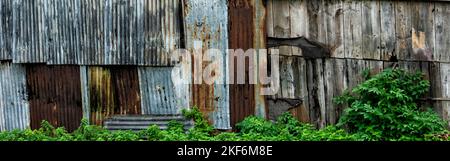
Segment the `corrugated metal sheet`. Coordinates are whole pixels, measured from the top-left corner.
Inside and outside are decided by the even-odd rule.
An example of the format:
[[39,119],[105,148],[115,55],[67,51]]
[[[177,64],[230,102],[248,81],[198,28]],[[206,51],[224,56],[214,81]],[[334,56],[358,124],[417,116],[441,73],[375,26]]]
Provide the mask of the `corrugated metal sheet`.
[[105,119],[114,115],[130,115],[141,114],[141,104],[139,82],[138,75],[136,67],[125,66],[105,67],[89,66],[87,70],[87,81],[81,81],[88,83],[83,85],[83,89],[89,89],[82,92],[90,92],[87,94],[83,93],[83,95],[87,95],[89,100],[88,105],[89,110],[84,110],[89,112],[89,116],[91,124],[102,125]]
[[139,67],[139,81],[141,90],[142,108],[143,108],[142,113],[146,115],[152,115],[181,114],[181,110],[185,108],[189,108],[189,85],[179,83],[172,80],[172,67]]
[[14,62],[19,63],[77,64],[84,65],[137,65],[170,66],[170,52],[181,46],[181,6],[180,0],[100,0],[96,1],[88,0],[14,0],[13,24],[14,41],[13,54]]
[[42,17],[44,10],[45,5],[44,4],[45,0],[13,0],[13,38],[12,55],[14,63],[44,63],[47,61],[47,57],[46,53],[42,50],[46,44],[42,44],[46,40],[44,34],[43,18]]
[[[95,20],[93,22],[90,16],[84,15],[82,18],[81,11],[90,7],[81,8],[81,4],[86,0],[43,0],[43,5],[41,9],[43,14],[38,16],[42,19],[41,30],[43,38],[42,40],[44,45],[42,50],[44,51],[47,63],[50,64],[78,64],[77,56],[84,53],[80,51],[86,50],[86,46],[94,45],[94,42],[85,42],[82,34],[87,34],[81,31],[82,26],[81,25],[83,21],[91,20],[92,22],[92,28],[99,33],[98,27]],[[91,39],[89,40],[99,40],[94,38],[99,37],[98,33],[90,33]],[[93,3],[91,7],[96,7]],[[34,59],[28,60],[34,62]],[[96,52],[100,52],[98,49]]]
[[[187,0],[184,5],[184,16],[186,43],[186,48],[192,51],[195,47],[193,42],[200,41],[203,45],[199,47],[204,50],[212,48],[222,50],[224,60],[226,60],[225,52],[228,48],[228,8],[226,0]],[[215,83],[214,85],[208,85],[204,84],[200,85],[193,85],[192,91],[192,105],[199,107],[200,110],[205,113],[216,128],[221,129],[230,129],[229,102],[229,89],[228,85]],[[225,76],[223,82],[226,82],[225,79],[228,72],[228,66],[226,61],[222,72]]]
[[[230,49],[242,49],[245,51],[251,48],[254,48],[254,22],[253,18],[254,16],[254,12],[253,1],[249,0],[228,0],[229,12],[229,43]],[[246,58],[245,63],[245,84],[236,84],[238,75],[237,74],[237,65],[239,62],[237,57],[233,58],[235,59],[229,61],[234,61],[234,70],[229,74],[234,74],[235,81],[234,79],[235,84],[230,85],[230,113],[231,125],[234,127],[236,123],[241,122],[244,118],[255,114],[255,85],[249,84],[249,67],[250,61],[254,61]],[[256,59],[256,52],[254,56]]]
[[[105,60],[101,64],[131,64],[163,66],[170,65],[170,52],[180,47],[181,27],[181,6],[180,0],[108,0],[104,6],[104,19],[102,21],[105,31]],[[82,58],[83,62],[89,62],[93,60]]]
[[82,105],[80,75],[80,70],[78,66],[58,66],[36,65],[27,65],[27,83],[29,99],[31,119],[31,129],[38,129],[42,120],[47,120],[53,125],[59,127],[64,126],[68,131],[72,131],[79,127],[82,116]]
[[180,115],[143,115],[139,116],[115,116],[106,120],[105,119],[104,127],[109,130],[143,130],[147,129],[150,125],[155,125],[159,126],[161,130],[166,130],[168,127],[169,122],[174,120],[179,122],[183,124],[184,125],[184,129],[187,130],[193,127],[194,125],[194,121],[192,120],[187,119],[184,117]]
[[12,59],[11,55],[12,45],[12,36],[13,32],[12,28],[12,0],[3,0],[1,1],[0,2],[0,60],[7,60]]
[[25,129],[29,127],[30,118],[29,115],[29,106],[27,100],[26,85],[26,81],[25,77],[26,71],[23,66],[6,62],[0,62],[0,131],[19,129]]

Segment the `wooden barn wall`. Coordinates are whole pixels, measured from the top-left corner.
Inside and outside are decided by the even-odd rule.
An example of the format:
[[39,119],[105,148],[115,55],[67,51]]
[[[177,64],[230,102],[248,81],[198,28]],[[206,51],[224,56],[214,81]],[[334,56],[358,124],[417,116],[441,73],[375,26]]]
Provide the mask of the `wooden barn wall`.
[[[13,4],[9,1],[2,1],[2,14],[8,15],[9,5],[12,5],[12,26],[13,39],[6,43],[14,42],[12,52],[13,63],[37,63],[60,64],[99,65],[137,65],[170,66],[170,51],[181,47],[181,32],[182,27],[181,12],[181,0],[107,0],[103,1],[79,0],[11,0]],[[2,17],[2,37],[8,38],[3,28],[8,29],[8,16]]]
[[84,116],[88,118],[91,124],[98,125],[102,125],[104,120],[114,115],[136,115],[141,114],[141,102],[138,72],[136,67],[128,66],[110,66],[106,67],[90,66],[81,68],[82,86],[80,89],[85,97],[84,104]]
[[50,66],[42,64],[37,64],[31,65],[32,64],[26,66],[26,78],[28,98],[30,109],[30,120],[31,128],[35,129],[39,128],[42,121],[45,120],[47,121],[56,127],[64,126],[68,131],[72,131],[78,128],[81,122],[82,116],[82,104],[80,76],[80,70],[78,66]]
[[12,16],[13,18],[12,9],[12,5],[13,1],[11,0],[3,0],[1,1],[0,2],[0,60],[8,60],[12,59],[12,54],[11,56],[12,48],[12,34],[13,36],[12,27]]
[[28,99],[26,89],[26,71],[24,66],[7,62],[0,62],[0,131],[9,131],[17,129],[23,130],[24,129],[29,128],[30,122],[29,104],[27,100]]
[[189,103],[190,99],[189,94],[189,85],[179,82],[172,80],[172,67],[139,67],[138,71],[139,73],[139,84],[141,89],[140,91],[142,102],[142,114],[147,115],[180,115],[183,109],[190,108]]
[[[424,103],[434,106],[435,110],[446,119],[450,118],[448,112],[449,93],[447,79],[449,75],[448,64],[450,37],[450,2],[422,1],[354,1],[332,0],[308,0],[286,1],[269,0],[267,4],[267,36],[284,38],[293,37],[303,37],[326,44],[332,51],[330,58],[325,59],[309,60],[302,58],[302,51],[295,47],[279,47],[281,56],[280,61],[281,76],[280,81],[281,89],[277,95],[270,98],[269,106],[276,106],[268,109],[275,109],[283,106],[283,102],[288,103],[289,108],[300,120],[313,123],[320,128],[337,122],[344,108],[334,104],[332,99],[341,94],[343,90],[354,87],[363,80],[360,74],[366,69],[374,72],[396,65],[412,72],[419,71],[425,72],[432,85]],[[293,105],[292,100],[301,102]]]
[[[203,54],[206,49],[219,49],[222,53],[223,60],[227,60],[225,53],[228,48],[228,8],[226,0],[187,0],[184,5],[184,20],[186,45],[186,49],[192,52],[195,50],[201,50]],[[229,96],[229,86],[226,84],[221,84],[216,81],[212,85],[204,84],[194,84],[191,91],[192,99],[191,105],[196,106],[201,110],[216,128],[221,129],[230,129],[230,120],[229,115],[230,111]],[[206,66],[203,62],[203,66],[197,66],[193,65],[193,73],[202,72]],[[228,73],[228,62],[225,61],[221,70],[220,73]],[[227,82],[224,76],[223,82]]]

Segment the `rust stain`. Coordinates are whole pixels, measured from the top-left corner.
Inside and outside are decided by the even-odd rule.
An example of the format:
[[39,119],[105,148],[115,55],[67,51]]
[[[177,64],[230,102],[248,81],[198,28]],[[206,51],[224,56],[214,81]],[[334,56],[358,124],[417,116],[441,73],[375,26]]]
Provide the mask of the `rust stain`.
[[89,77],[88,79],[90,91],[89,95],[90,105],[90,123],[97,125],[102,125],[104,120],[115,115],[134,115],[141,114],[141,105],[139,81],[136,67],[128,67],[122,66],[120,67],[89,67]]
[[78,66],[49,66],[42,64],[37,65],[27,65],[27,81],[29,100],[30,104],[31,126],[32,129],[36,129],[40,127],[41,121],[46,120],[56,127],[60,127],[64,126],[69,132],[77,129],[80,124],[82,117],[82,105],[80,75],[80,71]]
[[[247,0],[228,0],[229,12],[229,43],[230,49],[241,49],[246,50],[254,47],[255,36],[254,29],[255,22],[253,18],[255,14],[254,12],[253,1]],[[244,118],[255,114],[255,85],[249,83],[249,60],[250,59],[246,58],[245,63],[246,68],[245,71],[245,84],[236,84],[230,85],[230,112],[231,126],[234,127],[236,123],[241,122]],[[229,61],[234,61],[234,70],[229,74],[234,74],[234,82],[237,83],[237,58],[235,57],[234,59]]]

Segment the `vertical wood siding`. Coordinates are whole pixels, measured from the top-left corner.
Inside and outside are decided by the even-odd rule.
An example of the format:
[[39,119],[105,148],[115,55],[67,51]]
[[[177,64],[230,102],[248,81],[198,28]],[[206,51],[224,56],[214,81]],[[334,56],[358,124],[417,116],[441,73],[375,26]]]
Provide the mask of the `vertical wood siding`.
[[26,71],[24,66],[15,64],[12,64],[8,62],[0,62],[0,131],[9,131],[17,129],[21,129],[22,130],[28,128],[30,124],[29,105],[27,101],[26,82]]
[[320,127],[336,123],[344,107],[336,106],[331,99],[341,94],[345,89],[354,87],[363,81],[360,73],[365,70],[370,70],[372,74],[395,65],[413,72],[422,71],[431,82],[432,86],[429,93],[426,97],[437,98],[424,102],[435,107],[436,111],[441,114],[444,118],[448,118],[448,110],[446,80],[448,73],[446,68],[448,53],[449,36],[448,32],[449,6],[448,2],[419,1],[415,2],[403,1],[340,1],[323,0],[273,1],[269,0],[267,5],[268,15],[267,31],[269,36],[280,37],[294,37],[303,36],[311,40],[326,43],[332,52],[329,58],[322,60],[308,60],[301,58],[302,54],[294,47],[279,47],[281,56],[280,60],[281,76],[280,80],[281,90],[274,98],[279,99],[301,99],[303,104],[293,107],[293,111],[302,121],[311,122]]

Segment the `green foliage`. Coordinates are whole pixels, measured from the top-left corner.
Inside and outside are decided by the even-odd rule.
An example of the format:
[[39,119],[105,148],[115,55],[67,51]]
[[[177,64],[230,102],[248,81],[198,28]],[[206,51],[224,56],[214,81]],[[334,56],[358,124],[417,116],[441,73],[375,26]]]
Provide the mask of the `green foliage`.
[[429,82],[423,79],[422,73],[408,73],[399,69],[388,69],[369,79],[352,90],[351,92],[347,91],[335,100],[337,104],[344,104],[351,105],[345,111],[338,124],[339,127],[345,127],[350,133],[354,133],[360,138],[367,140],[417,140],[423,139],[426,134],[431,134],[441,132],[445,130],[445,122],[441,119],[431,110],[424,111],[419,107],[417,103],[422,96],[427,92],[430,86]]
[[[378,137],[373,137],[374,132],[369,133],[363,132],[357,132],[350,134],[341,128],[336,126],[331,126],[318,130],[313,125],[301,123],[293,117],[291,113],[287,112],[278,117],[276,121],[269,121],[259,117],[253,116],[248,117],[236,125],[238,132],[214,132],[213,128],[196,107],[190,110],[184,110],[183,113],[187,118],[195,120],[195,126],[187,131],[182,123],[175,121],[170,121],[166,130],[161,130],[159,126],[153,125],[144,130],[136,132],[130,131],[109,131],[101,127],[93,125],[89,125],[88,121],[83,119],[79,128],[72,133],[68,133],[63,127],[56,128],[46,121],[43,121],[40,128],[36,130],[27,129],[22,131],[16,130],[9,132],[0,132],[0,141],[348,141],[371,140],[408,141],[439,141],[448,140],[449,133],[444,131],[440,133],[426,134],[422,137],[418,137],[414,135],[403,135],[398,138],[380,139],[384,136]],[[422,112],[417,115],[415,120],[422,123],[418,125],[407,125],[406,129],[410,128],[416,129],[422,126],[432,127],[439,122],[434,118],[427,117],[432,112]],[[355,96],[349,96],[347,100],[351,100],[358,101]],[[404,114],[403,115],[408,116],[411,114]]]
[[253,116],[249,116],[251,117],[248,117],[241,122],[237,124],[236,123],[236,127],[241,133],[245,134],[249,134],[254,133],[260,134],[264,136],[268,136],[277,135],[278,131],[273,123],[269,121],[259,117]]

